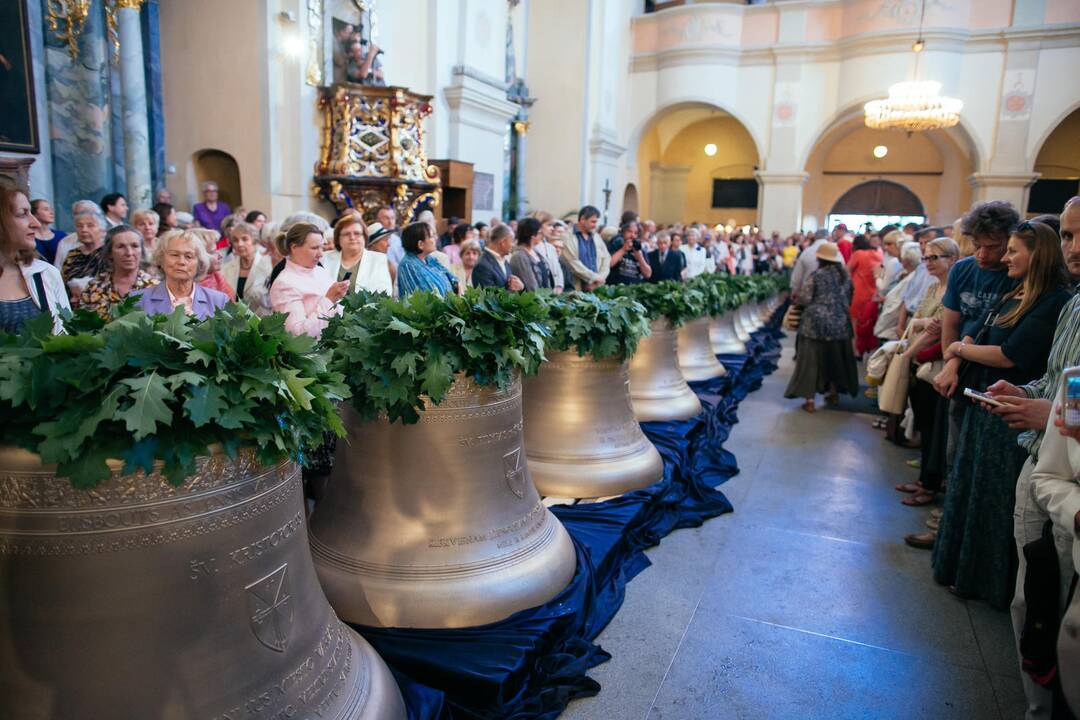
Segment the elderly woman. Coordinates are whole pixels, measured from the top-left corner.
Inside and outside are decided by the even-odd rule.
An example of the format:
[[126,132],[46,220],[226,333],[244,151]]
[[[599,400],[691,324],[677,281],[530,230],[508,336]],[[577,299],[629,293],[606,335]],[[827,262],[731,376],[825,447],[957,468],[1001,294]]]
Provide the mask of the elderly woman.
[[554,291],[557,295],[563,291],[565,279],[560,262],[560,250],[556,249],[555,242],[561,237],[563,230],[551,214],[545,211],[536,211],[530,216],[540,221],[540,238],[541,242],[536,245],[534,249],[545,261],[552,274],[552,278],[554,285]]
[[219,200],[219,186],[213,181],[202,182],[201,189],[204,201],[195,205],[193,209],[194,220],[201,227],[217,231],[221,230],[221,223],[232,211],[228,204]]
[[35,240],[40,224],[31,211],[29,201],[25,194],[0,184],[0,332],[19,333],[26,321],[44,312],[52,313],[54,322],[54,332],[62,332],[61,311],[70,309],[68,298],[59,270],[37,257]]
[[541,222],[537,219],[530,217],[520,221],[516,233],[517,245],[510,255],[509,264],[513,274],[520,278],[527,292],[539,289],[554,289],[553,274],[546,260],[537,250],[537,246],[542,243],[541,234]]
[[367,229],[362,219],[356,214],[346,214],[334,224],[333,239],[334,250],[324,254],[322,264],[336,281],[348,280],[350,293],[360,289],[392,295],[393,288],[387,255],[366,250]]
[[81,213],[74,218],[77,245],[65,258],[60,271],[65,282],[71,290],[74,297],[80,294],[92,278],[102,270],[104,263],[102,248],[105,226],[104,218],[99,213]]
[[479,237],[475,228],[468,224],[463,222],[455,226],[451,234],[451,243],[447,244],[443,249],[450,261],[451,265],[460,264],[460,248],[463,243],[468,240],[475,240]]
[[149,315],[170,314],[176,307],[182,307],[185,313],[201,320],[211,316],[229,301],[226,295],[198,284],[197,280],[206,273],[210,266],[210,258],[207,252],[204,238],[190,230],[175,230],[167,233],[159,239],[153,258],[155,266],[159,268],[163,277],[163,281],[145,290],[137,291],[139,298],[138,306]]
[[884,298],[874,329],[874,335],[881,341],[898,340],[899,336],[897,332],[900,310],[903,305],[903,295],[922,261],[921,250],[916,242],[905,243],[900,252],[901,269]]
[[436,237],[431,225],[426,222],[420,221],[406,226],[402,232],[402,243],[405,253],[398,270],[398,291],[401,298],[418,291],[432,291],[444,296],[455,291],[457,280],[434,256]]
[[377,222],[367,227],[368,237],[366,249],[387,257],[389,274],[391,278],[391,285],[394,290],[391,294],[396,294],[397,274],[397,265],[390,256],[390,246],[396,231]]
[[221,234],[215,231],[204,228],[193,228],[191,231],[204,240],[210,263],[208,270],[199,281],[200,285],[225,294],[231,301],[235,301],[236,297],[235,289],[226,280],[221,270],[223,260],[219,248]]
[[88,284],[76,303],[81,308],[93,311],[104,319],[108,319],[112,308],[123,301],[130,293],[150,287],[157,283],[157,279],[141,268],[144,251],[143,235],[130,225],[117,225],[107,232],[103,246],[104,270]]
[[483,251],[480,244],[479,240],[473,239],[462,243],[460,249],[460,254],[461,262],[452,266],[453,271],[458,280],[458,287],[462,289],[472,286],[472,277],[473,271],[476,266]]
[[269,256],[258,252],[259,247],[254,239],[258,233],[254,226],[245,222],[240,222],[233,226],[230,236],[231,253],[221,266],[222,279],[228,287],[235,288],[236,299],[244,303],[254,312],[259,315],[267,315],[271,312],[268,297],[267,282],[273,267]]
[[276,312],[286,313],[285,329],[295,335],[307,335],[318,338],[327,325],[329,316],[341,313],[342,309],[338,302],[348,293],[349,281],[338,281],[319,263],[323,256],[324,237],[319,228],[311,223],[298,222],[290,226],[287,232],[279,234],[277,244],[284,251],[286,259],[284,268],[272,282],[269,293],[271,307]]
[[[944,475],[944,443],[947,430],[947,400],[933,389],[932,378],[941,364],[940,325],[944,312],[942,301],[947,289],[948,273],[959,257],[959,247],[950,238],[939,238],[928,243],[924,263],[933,280],[909,324],[910,332],[903,358],[918,366],[928,365],[921,371],[916,371],[909,384],[909,400],[914,416],[915,426],[920,435],[920,474],[917,482],[897,485],[895,489],[912,495],[902,501],[907,505],[919,506],[931,503],[941,488]],[[928,548],[932,546],[934,533],[910,535],[904,539],[913,547]],[[903,252],[907,251],[915,243],[908,243]]]
[[843,258],[835,243],[825,242],[817,248],[816,255],[819,265],[803,285],[797,302],[804,307],[798,331],[798,350],[795,369],[785,393],[786,398],[805,397],[803,409],[812,414],[815,410],[814,398],[817,393],[824,393],[828,404],[837,404],[840,392],[846,392],[854,396],[858,390],[858,373],[851,346],[853,331],[848,313],[852,292],[851,281],[843,265]]

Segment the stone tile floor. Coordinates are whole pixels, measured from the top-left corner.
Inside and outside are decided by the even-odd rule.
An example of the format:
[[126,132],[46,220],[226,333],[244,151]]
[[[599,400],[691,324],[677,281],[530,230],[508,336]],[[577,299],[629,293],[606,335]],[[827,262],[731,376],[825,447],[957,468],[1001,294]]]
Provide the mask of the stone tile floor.
[[574,720],[639,718],[657,720],[784,718],[1021,719],[1024,706],[1008,614],[956,598],[932,581],[928,553],[906,547],[901,535],[922,529],[929,510],[904,507],[892,485],[917,477],[903,462],[916,454],[885,442],[869,414],[824,410],[808,416],[782,395],[793,367],[791,338],[787,339],[780,369],[739,406],[739,419],[726,446],[736,454],[742,472],[722,487],[736,510],[695,529],[677,531],[647,553],[654,564],[628,585],[625,605],[598,640],[614,657],[590,673],[604,686],[599,696],[573,702],[562,717]]

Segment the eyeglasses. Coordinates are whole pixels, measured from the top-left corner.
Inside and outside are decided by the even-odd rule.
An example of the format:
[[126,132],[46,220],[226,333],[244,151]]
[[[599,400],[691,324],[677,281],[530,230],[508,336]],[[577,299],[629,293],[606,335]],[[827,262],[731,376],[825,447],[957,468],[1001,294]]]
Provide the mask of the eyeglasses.
[[929,262],[946,259],[954,257],[950,255],[927,255],[923,257],[923,262]]

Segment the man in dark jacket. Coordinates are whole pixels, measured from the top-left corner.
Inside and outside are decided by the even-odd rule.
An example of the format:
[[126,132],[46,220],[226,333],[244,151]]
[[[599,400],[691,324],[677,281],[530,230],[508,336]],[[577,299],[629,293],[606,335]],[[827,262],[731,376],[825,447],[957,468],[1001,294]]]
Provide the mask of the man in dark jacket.
[[508,261],[514,242],[514,234],[507,225],[500,225],[493,230],[477,264],[473,269],[472,282],[474,287],[502,287],[514,292],[520,292],[525,288],[520,278],[512,274]]
[[680,252],[672,250],[670,237],[665,231],[656,235],[657,249],[648,253],[648,262],[652,271],[649,280],[653,282],[660,282],[666,280],[681,280],[683,271],[686,266],[685,256]]

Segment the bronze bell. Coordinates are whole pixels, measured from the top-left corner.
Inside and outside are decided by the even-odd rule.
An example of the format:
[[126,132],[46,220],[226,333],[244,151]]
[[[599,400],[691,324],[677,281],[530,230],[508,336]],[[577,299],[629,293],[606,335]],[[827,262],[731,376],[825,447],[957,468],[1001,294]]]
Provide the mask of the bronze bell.
[[710,339],[714,354],[744,354],[747,350],[745,344],[737,336],[733,325],[734,319],[734,311],[728,311],[722,315],[713,317],[710,322]]
[[763,327],[763,323],[760,318],[760,314],[759,305],[756,303],[751,303],[747,305],[747,313],[746,315],[750,332],[754,332]]
[[428,403],[416,424],[391,423],[385,419],[363,422],[348,405],[343,409],[348,438],[339,442],[329,487],[311,517],[311,543],[316,567],[332,606],[349,622],[386,627],[457,628],[492,623],[553,598],[571,581],[576,569],[576,552],[566,530],[542,503],[531,478],[523,444],[522,385],[517,378],[507,390],[479,386],[460,374],[439,406]]
[[198,459],[198,472],[176,488],[157,474],[120,475],[119,463],[112,477],[92,490],[77,490],[28,451],[4,446],[0,452],[0,704],[24,719],[173,718],[313,718],[389,720],[406,718],[404,704],[391,674],[371,646],[338,619],[321,590],[309,552],[299,468],[291,462],[263,468],[248,451],[231,460],[222,454]]
[[689,387],[679,368],[677,349],[677,333],[665,316],[651,322],[651,335],[642,339],[630,363],[630,395],[635,416],[640,422],[684,420],[696,416],[702,408],[698,397]]
[[679,367],[686,381],[701,381],[723,376],[726,372],[725,368],[717,359],[710,340],[710,319],[707,315],[688,321],[677,331],[677,347]]
[[612,358],[597,360],[572,351],[550,352],[537,375],[524,379],[524,400],[525,444],[531,476],[541,495],[565,498],[592,498],[616,495],[653,484],[664,476],[660,454],[641,430],[630,403],[629,364]]
[[751,334],[754,330],[748,318],[747,306],[744,304],[739,307],[736,312],[736,322],[735,324],[737,335],[742,342],[748,342],[751,338]]

